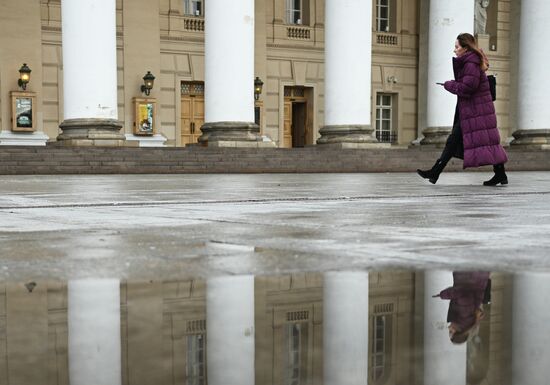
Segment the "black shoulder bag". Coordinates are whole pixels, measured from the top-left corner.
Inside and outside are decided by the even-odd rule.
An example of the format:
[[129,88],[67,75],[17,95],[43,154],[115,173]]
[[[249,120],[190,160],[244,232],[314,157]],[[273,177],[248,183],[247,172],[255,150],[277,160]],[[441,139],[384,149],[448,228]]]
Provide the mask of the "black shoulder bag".
[[489,84],[490,91],[492,98],[493,101],[497,100],[496,99],[496,77],[493,75],[488,75],[487,77]]

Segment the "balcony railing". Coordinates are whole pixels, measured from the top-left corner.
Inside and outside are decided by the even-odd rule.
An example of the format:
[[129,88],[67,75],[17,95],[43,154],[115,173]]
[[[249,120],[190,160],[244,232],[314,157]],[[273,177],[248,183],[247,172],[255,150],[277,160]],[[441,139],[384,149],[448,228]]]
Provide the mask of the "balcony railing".
[[393,132],[385,131],[376,131],[376,136],[377,140],[381,143],[397,143],[398,138],[397,133]]
[[399,44],[399,36],[398,34],[383,32],[378,32],[380,33],[376,33],[376,40],[375,40],[377,45],[386,46],[398,46]]
[[311,38],[311,29],[307,27],[288,26],[290,27],[287,27],[287,37],[291,39],[304,40],[310,40]]
[[204,30],[204,18],[196,17],[184,17],[183,22],[184,29],[185,31],[196,32],[203,32]]

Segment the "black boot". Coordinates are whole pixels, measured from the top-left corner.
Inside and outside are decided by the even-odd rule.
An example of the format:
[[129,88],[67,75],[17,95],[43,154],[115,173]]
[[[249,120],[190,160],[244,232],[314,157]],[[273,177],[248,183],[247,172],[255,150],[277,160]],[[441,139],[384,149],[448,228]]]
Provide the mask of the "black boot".
[[434,165],[430,170],[423,170],[417,169],[417,172],[422,178],[427,179],[434,185],[437,181],[441,172],[442,172],[446,165],[446,162],[445,162],[440,159],[438,159]]
[[495,174],[490,180],[483,182],[484,187],[485,186],[495,186],[499,184],[504,185],[508,184],[508,181],[507,176],[505,172],[504,164],[498,164],[493,166],[493,169]]

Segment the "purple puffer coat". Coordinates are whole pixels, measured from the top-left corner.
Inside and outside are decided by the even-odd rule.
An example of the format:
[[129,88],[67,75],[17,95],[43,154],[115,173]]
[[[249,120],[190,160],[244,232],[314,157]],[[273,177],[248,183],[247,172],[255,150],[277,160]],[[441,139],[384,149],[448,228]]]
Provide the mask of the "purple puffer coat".
[[486,74],[480,67],[480,59],[475,52],[469,51],[461,56],[453,58],[453,67],[455,79],[444,83],[444,89],[458,96],[458,108],[464,148],[464,168],[498,164],[507,162],[507,155],[500,143],[500,138],[495,111]]
[[441,299],[445,299],[450,300],[449,308],[447,317],[447,321],[457,324],[461,330],[465,330],[472,326],[476,321],[475,312],[482,304],[486,288],[489,280],[490,272],[481,271],[465,272],[453,272],[453,286],[441,291],[439,295]]

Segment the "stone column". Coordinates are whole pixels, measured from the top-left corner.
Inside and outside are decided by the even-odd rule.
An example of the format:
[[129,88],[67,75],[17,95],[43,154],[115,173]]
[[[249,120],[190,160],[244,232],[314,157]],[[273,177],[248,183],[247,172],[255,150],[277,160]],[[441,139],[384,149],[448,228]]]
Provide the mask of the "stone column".
[[205,123],[201,128],[203,134],[198,140],[201,144],[216,147],[257,147],[262,145],[259,126],[254,123],[254,34],[255,29],[254,16],[254,0],[240,0],[236,1],[218,0],[209,0],[205,14]]
[[115,0],[84,0],[78,1],[62,0],[62,36],[63,58],[63,89],[64,121],[59,125],[63,132],[56,138],[66,145],[101,145],[118,146],[124,143],[124,135],[120,132],[121,124],[118,120],[117,93],[116,11]]
[[363,385],[367,383],[368,375],[368,306],[369,284],[367,272],[329,272],[324,275],[323,294],[323,362],[324,378],[322,382],[326,385]]
[[213,385],[254,385],[255,377],[254,299],[254,276],[230,276],[207,279],[207,366],[208,384]]
[[[423,131],[424,139],[419,143],[443,145],[451,131],[457,98],[456,96],[448,92],[441,86],[435,83],[454,79],[452,64],[453,51],[456,38],[461,32],[473,33],[474,19],[474,2],[438,0],[431,0],[429,8],[429,30],[428,59],[427,112],[426,121],[427,127]],[[427,71],[424,67],[419,71]]]
[[69,377],[71,385],[121,385],[121,377],[120,284],[117,279],[86,279],[69,281],[68,286],[68,341]]
[[550,376],[550,366],[547,361],[550,356],[550,334],[547,329],[550,324],[550,309],[548,305],[550,298],[550,274],[527,273],[514,276],[513,285],[513,298],[512,349],[512,385],[534,385],[547,383]]
[[377,143],[371,123],[371,67],[372,55],[371,51],[372,31],[372,0],[326,0],[325,7],[325,126],[319,130],[321,137],[317,140],[317,144],[337,144],[343,147],[364,147],[371,143]]
[[453,285],[452,271],[433,271],[424,273],[424,385],[466,385],[466,344],[454,345],[449,338],[447,316],[449,301],[431,297],[444,289]]
[[522,0],[521,8],[519,40],[518,107],[518,129],[513,133],[514,139],[510,144],[535,148],[550,149],[550,111],[548,107],[548,89],[550,89],[550,77],[547,66],[550,60],[550,50],[539,48],[547,45],[546,38],[550,31],[548,20],[550,16],[550,2],[543,0]]

